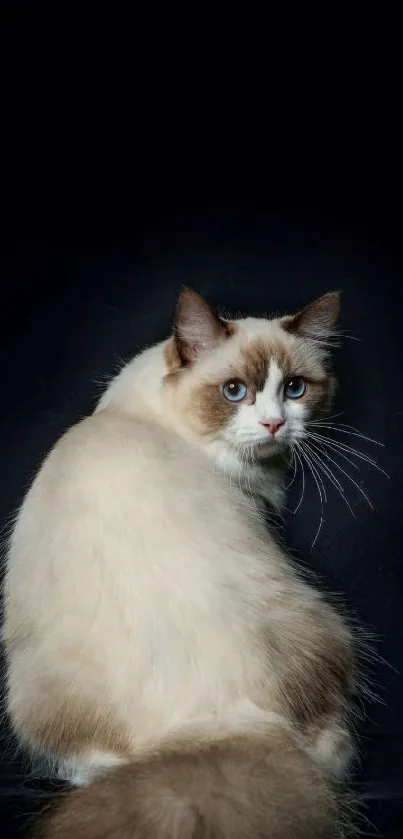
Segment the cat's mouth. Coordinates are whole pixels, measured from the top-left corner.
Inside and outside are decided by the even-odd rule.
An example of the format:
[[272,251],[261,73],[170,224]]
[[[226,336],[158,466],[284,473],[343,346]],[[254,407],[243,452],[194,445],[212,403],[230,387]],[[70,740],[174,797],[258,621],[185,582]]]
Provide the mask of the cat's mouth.
[[290,444],[290,435],[288,431],[284,433],[285,432],[281,429],[279,433],[273,434],[268,431],[265,435],[259,436],[255,438],[255,444],[259,446],[275,446],[279,448],[283,448]]
[[287,447],[288,443],[285,439],[280,440],[274,439],[258,440],[255,445],[256,449],[260,452],[263,450],[272,452],[277,451],[275,452],[283,451]]
[[261,456],[264,454],[277,454],[283,452],[291,446],[293,442],[293,436],[288,428],[287,434],[282,431],[274,435],[270,433],[255,433],[236,435],[226,435],[226,441],[229,446],[239,451],[241,448],[246,456]]
[[264,453],[278,453],[285,450],[290,444],[288,437],[283,437],[279,439],[267,436],[268,437],[260,437],[242,441],[241,446],[245,447],[246,450],[254,450],[256,455],[261,455]]

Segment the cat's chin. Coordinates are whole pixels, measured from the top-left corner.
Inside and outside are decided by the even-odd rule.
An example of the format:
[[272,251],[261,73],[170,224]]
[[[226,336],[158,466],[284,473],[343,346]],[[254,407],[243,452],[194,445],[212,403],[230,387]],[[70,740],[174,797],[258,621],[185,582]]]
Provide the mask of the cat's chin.
[[287,445],[283,442],[278,442],[274,440],[260,439],[253,443],[253,457],[260,459],[265,459],[276,456],[285,452]]

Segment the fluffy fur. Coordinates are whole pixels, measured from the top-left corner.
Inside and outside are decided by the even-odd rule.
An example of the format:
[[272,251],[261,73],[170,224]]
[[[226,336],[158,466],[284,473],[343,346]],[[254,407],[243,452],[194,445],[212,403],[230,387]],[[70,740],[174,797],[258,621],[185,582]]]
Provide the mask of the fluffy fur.
[[[296,573],[282,550],[266,531],[255,499],[261,495],[279,509],[284,495],[276,462],[296,440],[304,438],[306,420],[328,407],[334,384],[328,369],[328,346],[339,311],[338,295],[328,294],[292,317],[222,322],[199,296],[187,290],[180,297],[173,337],[136,357],[111,383],[94,414],[68,431],[45,460],[19,512],[9,548],[5,586],[4,638],[8,664],[8,712],[18,737],[33,753],[44,755],[58,774],[88,788],[73,792],[44,830],[46,837],[146,839],[208,839],[337,837],[344,835],[339,782],[345,775],[352,748],[346,718],[355,679],[351,634],[339,614]],[[246,395],[238,404],[225,399],[225,383],[242,381]],[[305,392],[297,399],[287,398],[286,382],[298,376],[304,378]],[[280,425],[276,434],[269,430],[274,419]]]
[[328,782],[314,764],[280,727],[266,725],[260,729],[256,726],[230,739],[207,739],[193,737],[191,744],[179,741],[174,748],[157,751],[101,779],[85,790],[78,790],[69,796],[46,826],[42,839],[98,839],[103,836],[112,839],[177,839],[224,839],[304,839],[318,837],[337,839],[347,836],[348,824],[346,802],[337,786]]

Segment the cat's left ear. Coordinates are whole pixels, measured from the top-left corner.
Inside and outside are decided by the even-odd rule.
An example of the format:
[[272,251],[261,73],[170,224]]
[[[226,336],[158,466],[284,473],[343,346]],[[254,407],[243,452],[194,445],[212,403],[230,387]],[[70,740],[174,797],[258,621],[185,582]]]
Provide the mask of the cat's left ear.
[[201,353],[215,348],[219,343],[229,336],[229,324],[221,320],[207,302],[195,291],[185,288],[180,295],[177,306],[174,327],[174,333],[177,351],[183,364],[189,364],[196,360]]
[[327,293],[306,306],[295,315],[284,318],[282,324],[284,329],[291,333],[320,341],[325,341],[331,338],[335,335],[335,330],[340,313],[340,293],[335,291]]

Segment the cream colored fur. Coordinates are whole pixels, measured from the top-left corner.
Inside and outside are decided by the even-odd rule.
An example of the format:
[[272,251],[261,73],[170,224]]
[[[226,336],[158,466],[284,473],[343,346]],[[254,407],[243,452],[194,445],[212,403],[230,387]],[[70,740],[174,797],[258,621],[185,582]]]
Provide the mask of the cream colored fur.
[[[335,683],[331,664],[324,678],[333,649],[339,663],[350,656],[350,631],[321,595],[298,576],[283,551],[266,530],[254,499],[226,476],[243,470],[236,448],[216,435],[199,436],[181,411],[181,393],[173,398],[165,389],[167,341],[137,356],[110,385],[94,414],[69,430],[48,455],[20,510],[10,544],[6,572],[4,637],[8,664],[8,712],[18,737],[33,752],[44,752],[74,782],[81,785],[119,760],[125,761],[177,736],[190,738],[201,729],[218,738],[265,724],[283,726],[301,749],[329,774],[343,773],[350,748],[345,719],[349,698]],[[242,331],[201,365],[225,366],[247,337]],[[265,492],[277,506],[281,504],[282,490],[277,479],[269,474]],[[271,330],[266,321],[249,321],[243,327],[259,337]],[[249,465],[252,478],[263,482],[263,470]],[[304,681],[310,667],[320,677]],[[58,725],[68,732],[59,741]],[[320,353],[313,361],[320,366]]]

